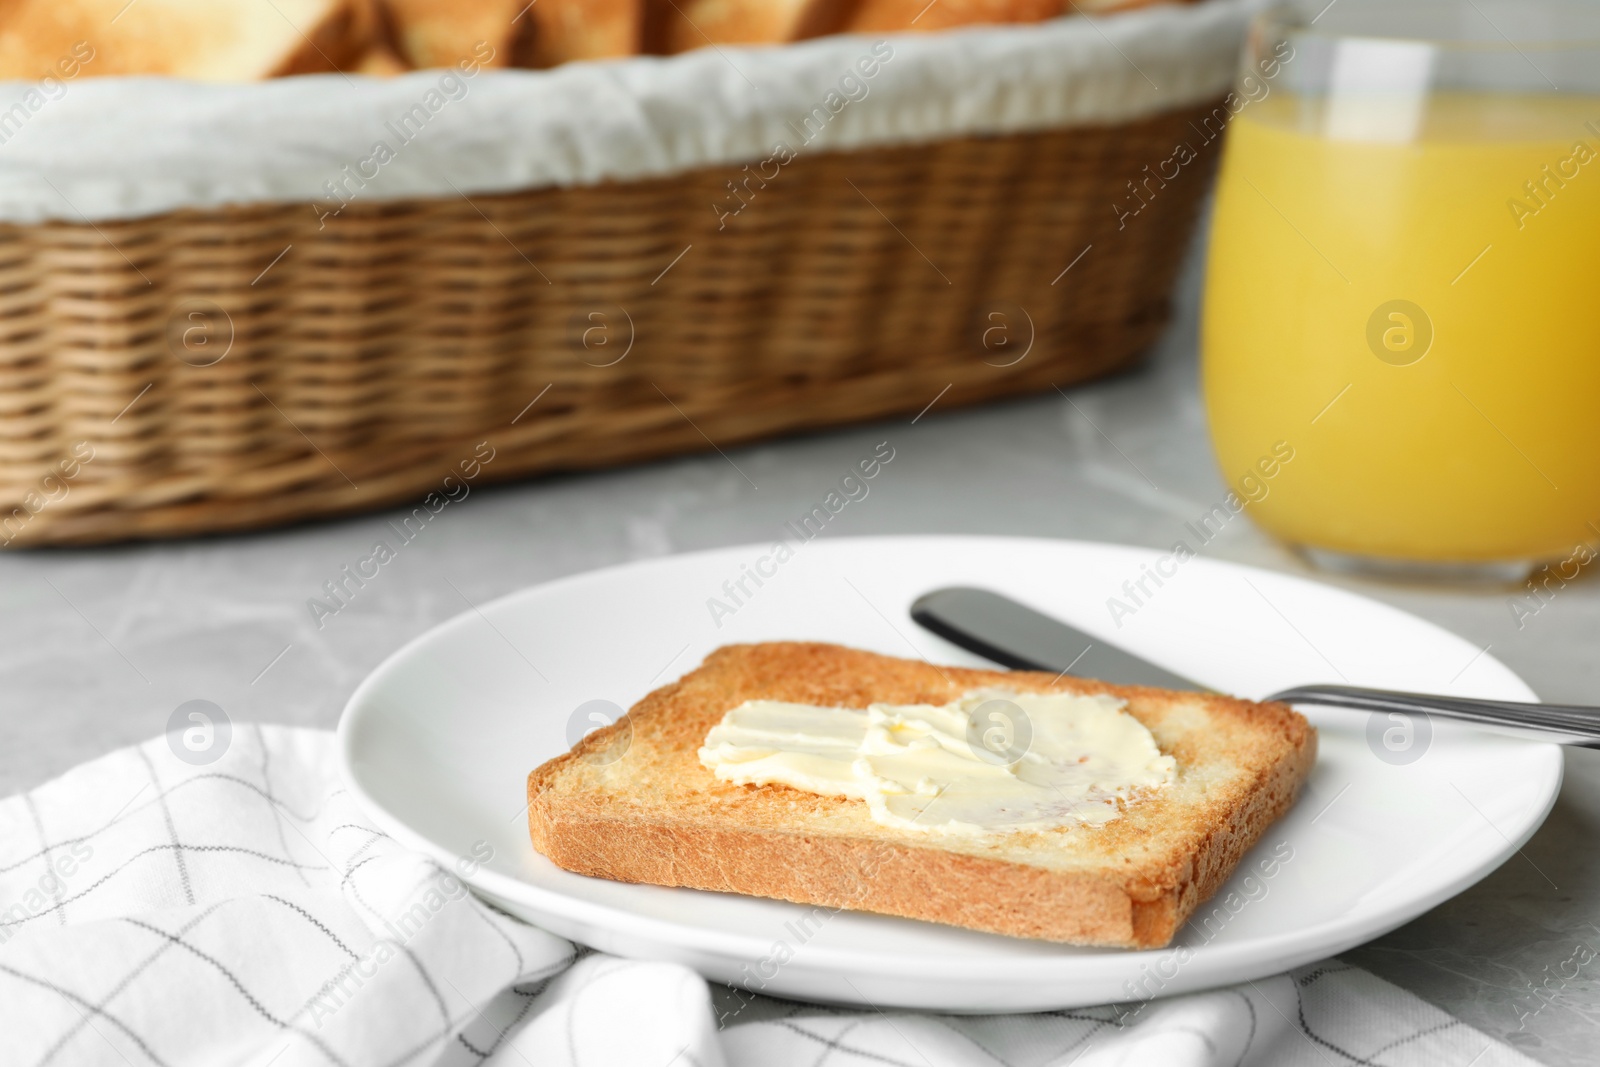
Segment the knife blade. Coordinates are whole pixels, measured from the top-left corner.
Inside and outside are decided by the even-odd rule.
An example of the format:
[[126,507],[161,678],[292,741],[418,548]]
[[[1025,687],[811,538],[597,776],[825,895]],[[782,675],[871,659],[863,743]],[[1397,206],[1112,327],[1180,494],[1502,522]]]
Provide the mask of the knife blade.
[[926,593],[913,603],[910,613],[915,623],[965,649],[1009,668],[1076,674],[1122,684],[1142,685],[1181,690],[1203,690],[1207,687],[1169,671],[1099,637],[1087,633],[992,591],[966,587],[949,587]]

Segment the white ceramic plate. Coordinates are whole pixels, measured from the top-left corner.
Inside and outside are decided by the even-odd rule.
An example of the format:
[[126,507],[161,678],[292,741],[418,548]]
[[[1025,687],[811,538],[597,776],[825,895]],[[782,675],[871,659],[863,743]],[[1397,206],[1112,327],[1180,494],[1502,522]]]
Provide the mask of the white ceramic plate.
[[[376,822],[403,842],[449,863],[490,846],[494,857],[469,880],[477,891],[531,922],[609,953],[685,963],[708,977],[786,997],[963,1012],[1027,1011],[1140,999],[1257,978],[1333,954],[1390,930],[1469,886],[1507,859],[1538,827],[1557,796],[1563,763],[1555,745],[1491,736],[1441,721],[1413,726],[1408,750],[1405,725],[1350,711],[1309,709],[1321,735],[1319,762],[1297,807],[1270,829],[1227,886],[1166,951],[1076,949],[855,912],[802,923],[811,908],[736,895],[608,882],[563,872],[531,849],[525,830],[525,777],[532,768],[569,747],[569,720],[587,701],[604,700],[626,707],[724,643],[809,638],[952,664],[988,665],[912,624],[906,612],[917,594],[942,586],[967,583],[996,589],[1223,691],[1255,698],[1297,683],[1334,682],[1514,699],[1534,696],[1511,671],[1469,643],[1415,617],[1356,595],[1286,575],[1200,559],[1185,562],[1116,626],[1106,604],[1161,557],[1158,551],[1087,543],[988,537],[888,537],[813,541],[778,565],[764,544],[661,559],[585,574],[522,591],[444,623],[389,658],[354,692],[340,721],[341,759],[349,786]],[[743,582],[748,597],[726,586],[757,567],[771,576]],[[714,622],[710,597],[734,609]]]

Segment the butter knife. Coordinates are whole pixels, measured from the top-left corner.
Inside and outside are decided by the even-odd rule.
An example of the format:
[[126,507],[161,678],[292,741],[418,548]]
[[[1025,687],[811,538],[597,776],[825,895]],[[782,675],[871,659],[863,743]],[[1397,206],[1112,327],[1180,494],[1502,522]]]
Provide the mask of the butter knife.
[[[993,591],[967,587],[951,587],[928,592],[914,602],[909,613],[917,624],[960,647],[1010,668],[1075,674],[1116,683],[1202,691],[1208,688],[1148,661],[1097,636],[1093,636]],[[1469,722],[1499,732],[1583,747],[1600,747],[1600,708],[1455,697],[1339,685],[1314,684],[1291,688],[1268,696],[1264,700],[1410,715],[1420,714]]]

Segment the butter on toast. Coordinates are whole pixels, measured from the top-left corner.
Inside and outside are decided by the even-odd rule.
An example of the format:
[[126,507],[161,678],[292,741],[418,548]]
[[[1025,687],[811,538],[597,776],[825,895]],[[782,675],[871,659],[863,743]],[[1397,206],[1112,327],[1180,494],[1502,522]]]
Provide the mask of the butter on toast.
[[130,74],[168,75],[205,81],[248,81],[280,75],[352,69],[371,43],[364,35],[368,24],[362,0],[145,0],[129,5],[126,0],[0,0],[0,78],[31,79],[50,73],[65,58],[77,57],[83,76]]
[[[1006,935],[1086,945],[1150,948],[1167,945],[1195,909],[1226,881],[1244,854],[1292,804],[1315,759],[1316,734],[1303,717],[1282,704],[1260,704],[1217,695],[1120,686],[1051,674],[942,667],[824,644],[781,642],[720,648],[688,675],[647,695],[629,713],[533,771],[528,780],[529,822],[534,847],[564,869],[614,880],[725,891],[938,922]],[[1172,783],[1127,803],[1121,815],[1104,825],[1010,831],[976,839],[892,828],[872,820],[864,802],[772,785],[737,785],[719,780],[699,762],[698,748],[728,710],[754,699],[865,709],[871,703],[942,703],[983,688],[1118,696],[1178,766]]]

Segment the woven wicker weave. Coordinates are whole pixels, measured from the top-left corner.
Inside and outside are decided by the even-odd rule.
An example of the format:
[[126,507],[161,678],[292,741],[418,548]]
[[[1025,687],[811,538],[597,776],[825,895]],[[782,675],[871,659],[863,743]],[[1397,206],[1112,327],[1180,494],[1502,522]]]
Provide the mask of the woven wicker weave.
[[[1082,380],[1128,364],[1165,324],[1169,290],[1213,163],[1207,151],[1120,228],[1112,204],[1130,202],[1129,181],[1189,136],[1198,108],[1113,128],[1086,128],[801,157],[764,186],[751,179],[746,207],[720,230],[714,204],[733,205],[727,182],[745,172],[723,167],[650,181],[450,199],[352,204],[322,225],[310,204],[282,204],[103,223],[0,227],[0,542],[78,543],[242,529],[417,499],[486,440],[496,452],[484,479],[645,459],[815,427],[920,411],[944,390],[940,409]],[[80,441],[95,451],[68,481],[50,474]]]

